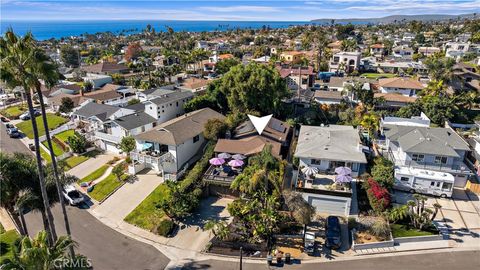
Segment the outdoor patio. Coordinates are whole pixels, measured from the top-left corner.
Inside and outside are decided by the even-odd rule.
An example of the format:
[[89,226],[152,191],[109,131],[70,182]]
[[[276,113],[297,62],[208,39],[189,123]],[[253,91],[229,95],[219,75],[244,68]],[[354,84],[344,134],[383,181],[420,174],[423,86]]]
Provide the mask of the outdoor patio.
[[210,166],[207,170],[204,175],[204,180],[208,182],[219,183],[223,183],[229,185],[235,178],[238,175],[242,172],[245,163],[242,159],[246,158],[238,154],[233,156],[227,153],[220,153],[217,157],[210,159]]

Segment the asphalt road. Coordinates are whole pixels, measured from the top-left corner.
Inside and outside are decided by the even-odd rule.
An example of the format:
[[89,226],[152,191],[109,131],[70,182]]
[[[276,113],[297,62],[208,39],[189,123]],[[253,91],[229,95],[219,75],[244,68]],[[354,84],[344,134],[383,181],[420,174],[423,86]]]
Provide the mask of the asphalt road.
[[[156,270],[165,268],[169,261],[169,259],[152,246],[132,239],[104,225],[84,209],[68,206],[67,209],[70,220],[72,235],[73,239],[78,243],[78,247],[75,251],[86,256],[91,259],[94,269],[111,270],[149,269]],[[44,227],[39,213],[27,213],[26,220],[29,234],[33,235]],[[63,223],[63,217],[61,213],[61,206],[55,205],[52,210],[55,220],[56,227],[58,235],[66,235]]]
[[[464,269],[479,269],[480,263],[480,251],[463,251],[455,252],[451,251],[436,253],[409,255],[396,254],[392,256],[371,258],[360,258],[355,260],[320,263],[313,263],[286,265],[280,267],[274,266],[267,266],[267,264],[243,264],[243,270],[272,269],[277,269],[322,270],[343,270],[347,269],[364,270],[441,270]],[[194,262],[189,265],[184,267],[185,269],[239,270],[241,266],[237,263],[220,261],[204,261],[198,263]]]
[[28,154],[34,154],[20,141],[22,140],[18,139],[10,138],[6,132],[6,128],[4,124],[0,122],[0,150],[3,152],[9,153],[20,152]]
[[[91,259],[94,269],[109,270],[151,269],[153,270],[164,269],[169,262],[169,259],[156,249],[150,245],[134,240],[119,233],[105,225],[99,221],[84,209],[67,206],[71,227],[72,237],[78,244],[76,252],[84,255]],[[7,153],[20,152],[32,154],[33,153],[18,139],[11,138],[7,135],[5,126],[0,123],[0,150]],[[28,213],[26,216],[27,227],[31,236],[35,234],[39,231],[43,229],[43,224],[39,213]],[[60,206],[56,205],[52,210],[55,220],[58,235],[66,235]]]

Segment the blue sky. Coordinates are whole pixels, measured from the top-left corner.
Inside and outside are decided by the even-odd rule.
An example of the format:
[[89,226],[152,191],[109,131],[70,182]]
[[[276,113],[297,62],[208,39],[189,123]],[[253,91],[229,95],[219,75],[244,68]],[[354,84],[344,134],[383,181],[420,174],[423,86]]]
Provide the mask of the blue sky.
[[66,0],[60,1],[38,0],[1,0],[1,20],[123,20],[133,19],[138,20],[204,20],[287,21],[306,21],[319,18],[354,18],[377,17],[399,14],[456,14],[480,12],[480,0],[342,0],[298,0],[252,1],[219,1],[215,0],[203,1],[198,0],[194,1],[178,0],[162,1],[80,1]]

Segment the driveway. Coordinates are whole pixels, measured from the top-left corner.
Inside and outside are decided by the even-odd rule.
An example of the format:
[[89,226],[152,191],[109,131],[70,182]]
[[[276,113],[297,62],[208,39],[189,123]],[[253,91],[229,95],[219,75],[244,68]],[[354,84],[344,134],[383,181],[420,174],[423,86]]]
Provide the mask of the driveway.
[[[474,194],[461,189],[454,189],[452,198],[440,198],[429,196],[426,203],[427,207],[432,208],[434,203],[438,203],[442,206],[435,220],[441,224],[442,224],[451,231],[468,230],[476,230],[480,229],[480,204],[479,197]],[[409,200],[413,200],[412,194],[395,190],[394,195],[395,203],[404,204]]]
[[137,175],[137,179],[132,182],[128,182],[125,184],[112,195],[103,202],[102,204],[92,207],[92,210],[97,217],[106,218],[114,222],[122,222],[124,218],[140,204],[159,184],[163,183],[163,178],[158,176],[150,170],[149,172]]
[[226,206],[234,200],[227,198],[209,197],[201,200],[199,208],[194,214],[186,219],[185,223],[181,224],[180,229],[174,237],[168,239],[167,244],[173,246],[184,249],[195,251],[202,251],[213,236],[209,231],[204,231],[203,228],[204,225],[209,219],[230,221],[231,219],[227,210]]
[[67,172],[68,174],[73,175],[79,178],[80,179],[90,174],[91,173],[104,165],[115,157],[115,155],[109,154],[100,154],[96,156],[85,161],[73,168]]

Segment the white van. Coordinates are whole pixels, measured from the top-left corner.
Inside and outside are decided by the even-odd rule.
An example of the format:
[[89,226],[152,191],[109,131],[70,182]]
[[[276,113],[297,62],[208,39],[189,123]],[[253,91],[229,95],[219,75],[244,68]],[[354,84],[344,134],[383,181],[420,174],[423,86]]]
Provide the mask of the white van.
[[455,179],[453,175],[449,173],[406,167],[395,167],[395,179],[394,188],[400,190],[425,194],[443,197],[450,197],[452,196]]

